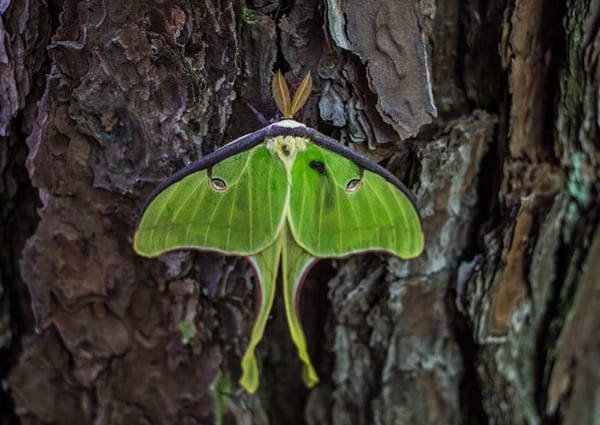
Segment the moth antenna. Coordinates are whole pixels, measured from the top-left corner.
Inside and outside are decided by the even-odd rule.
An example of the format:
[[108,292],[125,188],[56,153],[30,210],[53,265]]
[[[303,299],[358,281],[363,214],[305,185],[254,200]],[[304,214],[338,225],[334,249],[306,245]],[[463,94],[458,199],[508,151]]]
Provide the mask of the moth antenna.
[[294,95],[293,99],[291,103],[291,113],[292,117],[305,105],[311,93],[312,89],[312,80],[310,72],[308,72],[301,82],[296,91]]
[[291,101],[289,86],[288,85],[280,70],[275,73],[272,83],[272,90],[275,102],[284,119],[285,118],[292,118]]
[[247,101],[244,101],[245,105],[249,108],[261,124],[265,125],[266,126],[270,124],[270,122],[266,119],[262,113],[255,108],[252,104]]

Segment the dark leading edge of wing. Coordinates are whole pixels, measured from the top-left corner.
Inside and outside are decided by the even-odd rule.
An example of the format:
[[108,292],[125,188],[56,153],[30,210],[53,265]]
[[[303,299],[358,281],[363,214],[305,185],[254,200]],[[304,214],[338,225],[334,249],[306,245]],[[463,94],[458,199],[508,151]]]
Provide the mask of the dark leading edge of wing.
[[169,186],[179,181],[190,174],[208,168],[225,159],[256,146],[269,137],[286,136],[304,137],[324,148],[339,154],[352,161],[360,167],[378,174],[400,189],[416,207],[416,200],[410,191],[399,179],[386,169],[375,162],[360,155],[342,145],[336,140],[321,133],[314,129],[301,125],[294,127],[281,126],[283,120],[241,137],[192,163],[178,171],[162,182],[151,192],[142,209],[142,213],[160,192]]
[[143,206],[141,211],[143,213],[152,201],[165,189],[169,186],[181,180],[192,173],[208,168],[227,158],[235,155],[246,150],[251,149],[261,143],[268,136],[267,132],[272,125],[243,136],[205,156],[189,164],[185,167],[179,170],[163,181],[150,193]]

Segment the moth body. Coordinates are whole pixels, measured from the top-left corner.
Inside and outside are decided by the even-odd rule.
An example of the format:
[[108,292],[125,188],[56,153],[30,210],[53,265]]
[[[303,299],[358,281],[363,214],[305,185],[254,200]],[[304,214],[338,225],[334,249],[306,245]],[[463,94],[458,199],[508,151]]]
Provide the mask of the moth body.
[[305,151],[308,140],[302,137],[288,136],[279,136],[267,139],[266,143],[267,149],[283,163],[288,173],[289,173],[298,153]]

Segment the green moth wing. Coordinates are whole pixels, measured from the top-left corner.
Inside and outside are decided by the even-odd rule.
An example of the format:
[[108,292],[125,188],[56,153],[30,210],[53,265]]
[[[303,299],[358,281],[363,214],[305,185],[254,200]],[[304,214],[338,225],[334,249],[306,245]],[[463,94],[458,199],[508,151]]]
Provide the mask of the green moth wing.
[[420,254],[423,249],[424,241],[419,217],[412,198],[402,186],[369,169],[364,168],[352,159],[310,142],[303,152],[298,153],[291,170],[292,180],[289,214],[292,232],[297,242],[315,257],[341,257],[360,252],[371,251],[383,251],[405,259],[412,258]]
[[303,363],[302,378],[308,388],[312,387],[318,383],[319,379],[316,371],[310,359],[307,345],[300,318],[299,311],[300,292],[305,276],[316,261],[315,257],[299,245],[294,238],[289,228],[286,228],[283,241],[282,254],[282,277],[284,301],[288,325],[293,342],[296,346],[299,358]]
[[[257,252],[272,244],[282,223],[284,206],[286,200],[285,171],[282,165],[272,160],[272,156],[264,146],[259,146],[227,158],[208,168],[196,171],[169,185],[159,192],[145,210],[134,238],[134,249],[144,256],[155,256],[169,250],[185,248],[202,248],[234,255],[249,255]],[[257,188],[265,188],[263,196],[259,198],[255,195]]]
[[239,381],[240,385],[246,389],[249,393],[253,393],[257,390],[259,383],[259,372],[256,358],[254,352],[256,347],[262,338],[269,314],[274,300],[276,281],[281,255],[281,241],[279,238],[277,241],[255,255],[248,257],[249,262],[254,268],[258,284],[258,306],[255,321],[251,333],[249,342],[241,361],[242,375]]

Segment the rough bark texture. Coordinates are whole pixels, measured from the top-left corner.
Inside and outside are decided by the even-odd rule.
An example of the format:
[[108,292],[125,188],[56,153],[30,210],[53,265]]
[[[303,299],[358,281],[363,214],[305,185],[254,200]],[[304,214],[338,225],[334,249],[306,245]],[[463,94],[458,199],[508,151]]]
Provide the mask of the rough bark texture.
[[[0,380],[0,424],[212,424],[600,424],[600,338],[599,329],[600,187],[600,4],[592,0],[520,0],[491,2],[448,0],[343,0],[280,2],[222,0],[201,2],[0,0],[0,244]],[[292,86],[310,69],[316,87],[301,120],[378,161],[409,184],[418,198],[426,237],[426,253],[409,263],[376,254],[320,263],[307,278],[301,306],[311,352],[323,382],[309,392],[300,382],[300,366],[289,337],[280,298],[258,352],[263,377],[258,395],[249,396],[237,387],[239,363],[253,320],[253,273],[243,260],[181,251],[148,261],[134,256],[130,241],[145,196],[163,178],[194,159],[261,125],[246,103],[270,117],[275,114],[269,83],[276,68],[283,68]]]

